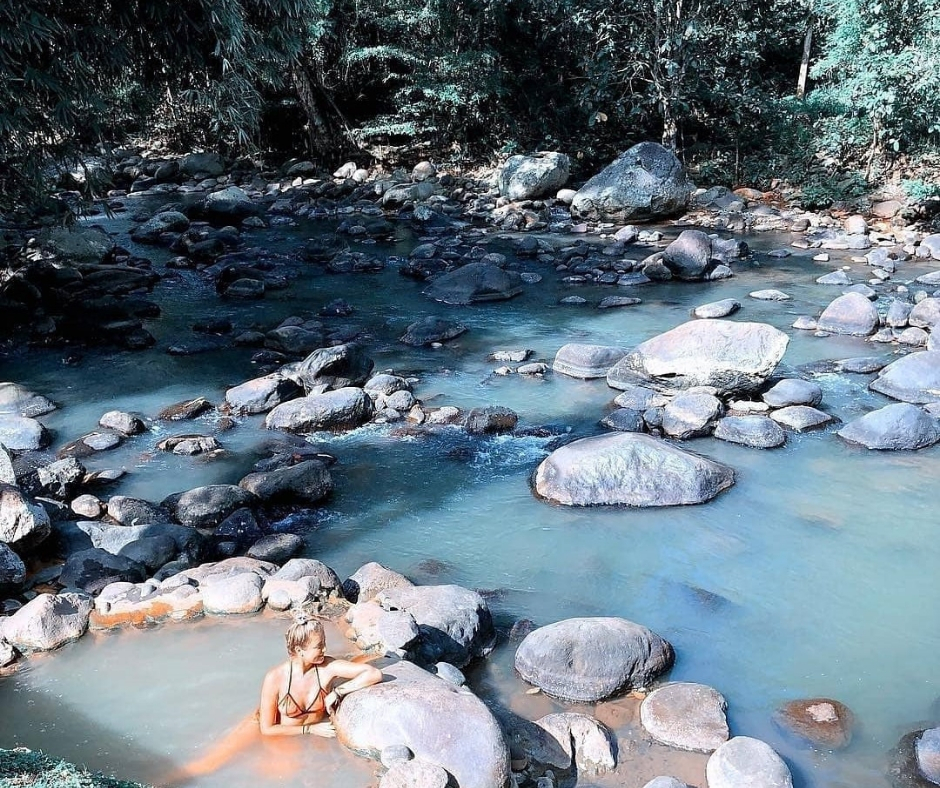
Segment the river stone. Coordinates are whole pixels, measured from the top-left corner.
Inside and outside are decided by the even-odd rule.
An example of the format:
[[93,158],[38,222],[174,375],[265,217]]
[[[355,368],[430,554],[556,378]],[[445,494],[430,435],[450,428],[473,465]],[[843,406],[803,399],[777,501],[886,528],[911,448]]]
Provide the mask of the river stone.
[[61,500],[65,500],[74,496],[82,484],[86,474],[86,468],[74,458],[65,458],[40,467],[37,472],[37,479],[45,495]]
[[616,738],[606,726],[586,714],[563,712],[546,715],[539,719],[531,726],[524,726],[525,732],[542,731],[542,735],[530,738],[523,747],[527,757],[532,761],[562,770],[569,770],[574,763],[579,773],[599,774],[613,770],[616,765]]
[[264,536],[252,545],[247,552],[247,557],[274,564],[282,564],[303,550],[305,544],[302,537],[292,533],[277,533]]
[[239,486],[249,491],[263,501],[279,500],[300,501],[308,503],[317,503],[333,491],[333,481],[329,471],[323,463],[317,460],[307,460],[294,465],[269,471],[249,474],[240,480]]
[[589,379],[606,377],[610,369],[627,354],[628,350],[620,347],[589,344],[570,343],[563,346],[557,351],[553,364],[554,371],[569,376],[582,379]]
[[195,418],[208,410],[212,407],[211,403],[204,397],[196,398],[175,403],[161,410],[157,417],[161,420],[170,421],[187,420]]
[[457,686],[464,686],[466,683],[466,678],[460,669],[448,662],[437,662],[433,667],[433,672],[439,677]]
[[722,412],[722,403],[718,398],[707,392],[690,391],[681,393],[667,403],[663,411],[662,428],[666,434],[679,439],[685,439],[708,434],[711,430],[713,424]]
[[407,662],[398,662],[391,664],[380,664],[386,679],[379,684],[346,696],[337,711],[334,720],[339,741],[350,750],[376,758],[389,746],[404,745],[414,753],[416,759],[435,764],[449,773],[460,788],[493,788],[506,785],[509,779],[509,752],[498,724],[485,704],[465,688],[458,688]]
[[895,403],[869,413],[847,424],[836,433],[849,442],[860,444],[869,449],[886,450],[916,450],[931,446],[940,440],[940,427],[936,419],[927,414],[923,409],[909,403]]
[[570,160],[567,155],[556,152],[540,152],[528,156],[520,155],[511,156],[500,169],[497,176],[500,195],[513,201],[534,199],[554,194],[566,184],[570,173]]
[[204,209],[210,218],[227,222],[232,221],[237,222],[258,212],[247,193],[239,187],[233,185],[212,193],[207,196],[205,200]]
[[221,561],[203,564],[189,569],[183,570],[165,579],[160,583],[160,587],[167,590],[184,585],[194,586],[201,589],[221,580],[247,573],[257,575],[262,581],[276,572],[278,567],[272,563],[249,557],[233,557]]
[[0,442],[0,484],[7,484],[16,486],[18,482],[17,480],[12,457],[4,445]]
[[711,756],[706,765],[706,778],[709,788],[792,788],[792,778],[789,770],[783,760],[768,744],[753,738],[738,735],[720,746]]
[[102,549],[114,554],[122,553],[127,546],[136,541],[156,537],[172,540],[177,552],[185,552],[197,558],[201,555],[205,538],[195,529],[174,523],[157,522],[135,525],[113,525],[105,522],[81,521],[75,526],[88,536],[93,547]]
[[896,336],[899,344],[911,347],[920,348],[926,347],[929,341],[931,335],[924,329],[913,327],[909,327]]
[[184,214],[177,211],[160,211],[145,223],[134,228],[130,232],[131,239],[138,243],[147,244],[158,243],[165,233],[183,233],[190,227],[190,219]]
[[894,399],[915,404],[926,404],[940,402],[940,351],[931,351],[914,352],[903,357],[883,368],[869,386],[873,390],[886,395]]
[[693,187],[675,155],[657,143],[642,142],[623,153],[609,166],[589,180],[574,196],[571,206],[573,216],[588,219],[609,219],[623,223],[637,219],[649,219],[674,215],[683,211],[688,204]]
[[204,609],[208,615],[232,615],[256,613],[264,604],[262,597],[262,580],[257,574],[245,572],[201,586],[201,591]]
[[839,269],[828,274],[821,276],[815,280],[817,284],[827,285],[846,286],[852,284],[851,280],[844,270]]
[[911,326],[923,328],[931,330],[940,322],[940,298],[934,297],[928,297],[913,306],[908,316],[908,322]]
[[0,387],[0,414],[32,418],[43,415],[55,410],[57,406],[47,398],[31,391],[20,385],[12,382],[1,382]]
[[141,564],[151,573],[176,558],[179,551],[175,540],[167,535],[154,535],[132,540],[119,551],[119,555]]
[[792,300],[792,296],[782,291],[775,289],[761,289],[763,290],[754,291],[749,293],[749,297],[753,298],[756,300],[781,302],[784,301]]
[[0,541],[14,548],[21,553],[31,550],[45,540],[50,534],[52,530],[49,517],[43,506],[29,502],[20,489],[12,485],[0,484]]
[[228,389],[225,394],[225,401],[234,412],[244,414],[266,413],[281,403],[288,401],[302,394],[302,388],[294,381],[284,377],[281,372],[271,374],[250,380],[237,386]]
[[780,708],[775,716],[776,722],[784,729],[791,732],[812,745],[826,749],[840,749],[846,747],[851,742],[854,716],[845,705],[837,701],[825,698],[808,699],[791,701]]
[[[334,570],[318,560],[306,558],[291,558],[275,573],[265,581],[263,592],[264,597],[268,601],[269,596],[282,588],[281,584],[305,584],[309,590],[309,598],[325,599],[330,596],[343,597],[342,586],[339,578]],[[284,585],[289,595],[294,592],[291,587]]]
[[611,369],[607,377],[609,386],[620,389],[629,383],[653,382],[675,388],[713,386],[719,395],[757,390],[772,373],[783,356],[789,340],[785,333],[767,324],[702,319],[690,321],[640,344]]
[[361,649],[404,656],[411,652],[420,638],[420,632],[413,616],[403,611],[386,610],[375,600],[356,603],[347,612],[346,619],[352,627],[345,635]]
[[356,428],[368,421],[374,410],[372,400],[361,388],[344,387],[339,389],[318,394],[313,394],[281,404],[269,412],[265,420],[265,426],[269,429],[280,429],[292,432],[341,431]]
[[221,484],[204,486],[169,496],[160,505],[172,512],[175,519],[183,525],[199,528],[213,528],[237,509],[257,503],[257,496],[235,485]]
[[658,776],[645,784],[642,788],[689,788],[687,784],[671,776]]
[[762,400],[775,409],[795,405],[806,405],[814,407],[821,403],[823,394],[822,389],[817,383],[793,378],[788,378],[780,381],[762,395]]
[[643,432],[645,428],[645,423],[643,417],[643,412],[628,408],[619,408],[610,413],[603,419],[601,420],[601,424],[609,429],[625,432]]
[[413,617],[419,629],[420,638],[415,655],[427,665],[443,660],[462,668],[474,659],[489,654],[495,643],[495,633],[490,612],[483,598],[476,592],[454,585],[388,587],[374,598],[385,609],[405,612]]
[[357,569],[343,584],[343,592],[345,597],[352,602],[365,602],[371,600],[380,592],[386,589],[414,586],[412,582],[403,575],[385,567],[377,562],[370,562]]
[[124,526],[144,525],[150,523],[161,523],[167,521],[168,515],[158,507],[147,501],[126,496],[116,495],[110,498],[107,505],[107,513],[109,517]]
[[198,175],[203,175],[212,177],[223,174],[225,168],[220,155],[216,153],[192,153],[186,155],[179,159],[178,163],[180,172],[191,177]]
[[502,406],[487,406],[479,408],[473,408],[467,415],[465,427],[470,434],[477,435],[486,435],[510,432],[514,429],[518,421],[518,415],[510,409]]
[[122,436],[116,433],[108,431],[100,431],[87,434],[78,439],[67,444],[57,452],[57,456],[61,458],[70,457],[81,458],[90,457],[96,453],[116,448],[122,441]]
[[407,380],[400,376],[384,373],[380,373],[369,379],[363,386],[364,390],[374,398],[381,395],[386,397],[400,391],[410,391],[411,387]]
[[674,657],[673,648],[669,643],[645,627],[621,618],[596,617],[567,619],[536,629],[523,640],[516,652],[514,667],[523,679],[555,697],[578,702],[595,702],[635,688],[643,688],[673,665]]
[[703,278],[712,258],[712,242],[708,235],[700,230],[685,230],[662,251],[662,261],[674,276],[682,280],[699,280]]
[[754,414],[755,415],[730,416],[724,417],[717,422],[713,434],[718,439],[751,447],[764,449],[782,446],[786,441],[786,435],[780,425],[768,417]]
[[[506,271],[495,265],[483,262],[473,262],[435,278],[422,293],[436,301],[457,305],[461,305],[489,301],[510,299],[522,292],[522,281],[520,275],[513,271]],[[414,343],[403,340],[407,344]],[[409,327],[410,334],[413,327]]]
[[21,558],[5,543],[0,540],[0,593],[2,593],[5,587],[17,585],[21,583],[25,579],[26,573],[26,568]]
[[695,318],[704,319],[713,319],[726,317],[734,313],[739,310],[741,306],[740,302],[732,298],[728,298],[702,305],[695,308],[692,312]]
[[146,426],[141,418],[129,413],[121,411],[113,410],[103,414],[99,420],[99,425],[107,429],[112,430],[126,436],[132,436],[146,431]]
[[9,414],[0,414],[0,444],[4,445],[8,450],[16,452],[33,451],[40,449],[49,444],[51,437],[42,424],[32,418]]
[[820,427],[833,421],[833,417],[826,413],[812,407],[800,405],[793,405],[773,411],[769,417],[782,426],[797,432],[802,432]]
[[83,635],[87,628],[93,602],[87,595],[78,593],[63,593],[58,595],[40,594],[9,617],[0,619],[0,637],[22,652],[52,650]]
[[94,547],[71,554],[63,565],[59,581],[66,588],[77,588],[89,594],[95,594],[110,583],[119,581],[132,582],[142,582],[147,576],[146,568],[140,563],[128,557],[114,554],[102,549]]
[[435,317],[425,317],[409,325],[404,335],[400,338],[401,342],[409,346],[418,347],[441,343],[455,338],[468,331],[467,327],[459,323]]
[[910,315],[913,309],[913,305],[905,301],[894,299],[889,306],[886,316],[885,322],[888,327],[899,328],[907,327]]
[[404,762],[394,763],[380,779],[379,788],[446,788],[450,785],[448,772],[441,767],[423,760],[411,760]]
[[5,640],[0,637],[0,668],[6,667],[16,661],[17,657],[17,653],[13,646]]
[[684,451],[661,440],[640,433],[614,433],[579,440],[555,450],[538,468],[535,478],[535,490],[538,495],[553,502],[569,506],[622,505],[645,507],[680,505],[702,503],[709,500],[734,483],[734,471],[726,466]]
[[940,785],[940,728],[932,728],[924,731],[915,741],[914,750],[918,769],[921,775],[931,782]]
[[235,511],[223,520],[215,530],[214,536],[217,540],[234,542],[243,550],[258,540],[264,535],[252,511],[246,508],[242,508]]
[[51,251],[58,257],[79,263],[98,264],[102,262],[115,245],[108,233],[97,227],[82,227],[77,224],[70,227],[57,227],[45,234],[43,245]]
[[320,348],[324,342],[324,333],[320,330],[315,330],[296,325],[286,325],[274,329],[266,333],[264,344],[266,348],[294,356],[308,354]]
[[329,347],[316,349],[302,361],[282,368],[281,372],[302,386],[307,393],[329,389],[338,389],[361,386],[370,378],[374,365],[372,359],[367,355],[363,347],[355,343],[349,343]]
[[874,304],[862,294],[851,292],[837,298],[827,306],[817,321],[817,330],[833,334],[860,336],[869,336],[875,332],[879,324],[879,317],[878,312]]
[[668,403],[669,397],[648,387],[628,383],[622,385],[622,393],[618,394],[614,401],[617,406],[640,411],[663,407]]
[[411,184],[402,184],[391,187],[382,196],[382,206],[392,208],[410,202],[419,202],[428,199],[441,192],[442,188],[438,182],[425,181]]
[[729,739],[729,730],[725,714],[728,707],[724,697],[713,688],[701,684],[678,682],[668,684],[655,690],[643,700],[640,709],[640,720],[645,730],[658,742],[679,749],[696,752],[712,752]]
[[130,625],[141,626],[154,624],[167,620],[180,621],[189,620],[201,616],[204,612],[202,596],[198,589],[190,585],[180,585],[170,589],[162,589],[153,580],[138,584],[120,582],[107,585],[95,599],[95,606],[90,618],[90,627],[94,629],[109,629]]

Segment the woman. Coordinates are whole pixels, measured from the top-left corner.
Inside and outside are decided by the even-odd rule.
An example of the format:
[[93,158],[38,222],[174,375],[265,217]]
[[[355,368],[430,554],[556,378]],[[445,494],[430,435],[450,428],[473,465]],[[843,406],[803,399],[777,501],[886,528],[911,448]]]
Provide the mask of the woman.
[[287,736],[311,734],[326,737],[335,737],[335,729],[329,717],[341,699],[352,692],[375,684],[383,680],[381,671],[370,665],[329,657],[325,651],[326,642],[322,623],[302,616],[285,633],[289,660],[267,672],[263,683],[259,713],[261,734],[269,736]]

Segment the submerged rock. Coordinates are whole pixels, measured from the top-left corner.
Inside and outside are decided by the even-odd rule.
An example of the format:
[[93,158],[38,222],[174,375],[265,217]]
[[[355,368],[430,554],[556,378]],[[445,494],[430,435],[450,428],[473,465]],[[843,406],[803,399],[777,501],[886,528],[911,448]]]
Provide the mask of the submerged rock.
[[640,718],[644,729],[657,741],[671,747],[697,752],[712,752],[729,739],[729,730],[725,714],[727,707],[724,697],[714,689],[705,685],[681,682],[667,684],[655,690],[645,698],[640,707]]
[[807,699],[791,701],[778,710],[775,719],[780,726],[812,745],[827,749],[840,749],[846,747],[851,741],[854,722],[854,715],[843,703],[826,698]]
[[427,317],[410,324],[407,328],[406,333],[398,340],[409,346],[418,347],[431,345],[448,341],[459,336],[467,331],[467,327],[459,323],[434,317]]
[[506,300],[522,293],[522,281],[519,273],[504,270],[496,265],[482,262],[474,262],[435,278],[423,292],[432,299],[449,304],[459,305],[498,300]]
[[553,364],[553,371],[580,379],[589,379],[606,377],[610,369],[627,354],[628,350],[620,347],[590,344],[570,343],[563,346],[557,351]]
[[926,404],[940,402],[940,351],[929,350],[910,354],[895,361],[883,368],[869,386],[873,390],[886,395],[894,399],[915,404]]

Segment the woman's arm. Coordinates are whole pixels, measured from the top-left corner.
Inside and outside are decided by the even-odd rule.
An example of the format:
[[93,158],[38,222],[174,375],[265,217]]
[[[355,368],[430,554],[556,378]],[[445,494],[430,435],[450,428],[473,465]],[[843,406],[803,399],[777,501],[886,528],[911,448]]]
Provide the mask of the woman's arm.
[[369,664],[357,663],[344,660],[334,660],[330,665],[332,677],[330,682],[331,686],[335,678],[347,680],[332,688],[325,699],[325,705],[328,712],[332,712],[339,700],[352,692],[374,685],[382,681],[383,675],[380,670]]
[[260,729],[263,736],[295,736],[309,734],[330,738],[335,736],[335,731],[331,722],[319,720],[316,715],[307,715],[301,724],[285,725],[280,722],[281,717],[278,707],[278,691],[281,681],[280,670],[272,669],[266,676],[263,682],[259,712]]

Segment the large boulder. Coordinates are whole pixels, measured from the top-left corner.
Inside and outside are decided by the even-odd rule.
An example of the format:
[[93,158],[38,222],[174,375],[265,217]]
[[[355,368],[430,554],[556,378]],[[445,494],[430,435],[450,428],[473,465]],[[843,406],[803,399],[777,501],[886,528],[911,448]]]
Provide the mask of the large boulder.
[[44,447],[50,443],[51,437],[42,424],[35,419],[12,414],[0,414],[0,442],[8,449],[15,452],[35,451]]
[[605,377],[613,366],[627,354],[628,350],[622,347],[577,343],[568,343],[557,351],[553,364],[553,371],[573,377],[583,379],[589,379]]
[[114,525],[106,522],[88,521],[79,521],[75,527],[87,535],[92,546],[117,555],[123,553],[128,546],[141,540],[158,539],[165,543],[168,538],[174,545],[177,553],[185,553],[195,559],[200,557],[203,550],[204,538],[201,533],[193,528],[172,523],[156,522],[137,525]]
[[712,241],[707,234],[700,230],[685,230],[663,250],[662,261],[673,275],[678,279],[691,281],[703,279],[712,260]]
[[183,525],[198,528],[213,528],[236,510],[257,503],[258,499],[255,495],[236,485],[221,484],[204,486],[169,496],[162,501],[162,506],[172,512],[176,520]]
[[46,414],[56,409],[56,405],[45,397],[29,390],[18,384],[10,382],[1,382],[0,387],[0,414],[12,414],[32,418]]
[[608,372],[608,385],[622,390],[629,384],[648,382],[675,388],[688,388],[696,386],[712,386],[719,395],[758,390],[773,372],[785,353],[789,340],[785,333],[767,324],[706,319],[688,322],[641,343]]
[[656,741],[679,749],[697,752],[712,752],[729,739],[729,729],[725,714],[727,707],[724,697],[714,689],[705,685],[685,682],[678,682],[668,684],[655,690],[643,700],[640,709],[640,719],[644,728]]
[[224,165],[221,156],[215,153],[192,153],[182,157],[178,163],[180,172],[190,177],[198,175],[205,176],[216,176],[221,175],[224,171]]
[[369,379],[375,363],[366,353],[363,347],[354,342],[334,346],[316,349],[302,361],[283,368],[280,372],[302,386],[307,393],[329,389],[338,389],[361,386]]
[[205,199],[204,209],[208,217],[215,220],[224,222],[239,221],[258,212],[258,210],[246,192],[237,186],[231,186],[210,194]]
[[570,172],[570,160],[567,155],[556,152],[539,152],[529,156],[519,155],[511,156],[498,172],[498,182],[500,195],[511,200],[524,200],[553,195],[567,183]]
[[265,426],[269,429],[280,429],[292,432],[308,433],[319,431],[339,431],[356,428],[370,419],[374,410],[371,398],[360,388],[346,387],[320,394],[313,394],[281,404],[269,412],[265,420]]
[[168,515],[161,509],[148,501],[127,496],[115,495],[108,500],[107,513],[110,518],[124,526],[136,526],[167,521]]
[[435,278],[423,292],[432,299],[450,304],[461,305],[489,301],[510,299],[522,292],[522,280],[520,274],[513,271],[507,271],[493,264],[481,262],[473,262]]
[[661,440],[640,433],[614,433],[579,440],[558,449],[543,461],[536,472],[534,485],[536,494],[553,502],[569,506],[622,505],[647,507],[704,503],[734,483],[734,472],[731,468],[683,450]]
[[621,618],[598,617],[566,619],[534,630],[522,641],[515,655],[515,668],[523,679],[556,697],[579,702],[595,702],[634,688],[643,688],[673,665],[674,655],[672,646],[647,628]]
[[285,377],[281,371],[247,381],[226,391],[225,398],[226,404],[236,413],[249,414],[266,413],[278,405],[301,395],[303,390],[298,383]]
[[926,404],[940,402],[940,351],[925,351],[913,353],[903,357],[883,368],[869,386],[873,390],[900,401],[918,404]]
[[372,600],[383,590],[399,587],[410,587],[414,585],[407,577],[376,562],[370,562],[357,569],[343,584],[344,596],[352,602],[364,602]]
[[509,780],[509,752],[498,724],[485,704],[467,689],[457,687],[407,662],[380,665],[386,678],[382,683],[345,696],[334,718],[338,740],[352,751],[377,759],[385,748],[404,745],[419,759],[437,765],[449,773],[460,788],[503,788]]
[[0,484],[0,542],[8,544],[21,552],[31,549],[46,539],[52,531],[49,517],[43,506],[31,503],[18,488],[7,484]]
[[59,581],[65,587],[79,589],[90,594],[96,594],[109,584],[115,582],[128,582],[135,583],[142,582],[147,576],[147,571],[144,565],[127,556],[114,554],[100,548],[92,548],[80,551],[69,556],[62,568]]
[[80,637],[86,632],[93,603],[90,597],[77,593],[64,593],[58,595],[40,594],[8,618],[0,618],[0,639],[5,640],[21,651],[49,651]]
[[858,293],[851,292],[837,298],[827,306],[817,321],[817,329],[828,333],[857,336],[869,336],[875,332],[879,324],[879,316],[875,305],[866,297]]
[[895,403],[869,413],[845,425],[836,434],[850,442],[860,444],[869,449],[888,450],[915,450],[931,446],[940,440],[940,424],[922,409],[909,403]]
[[656,143],[642,142],[626,151],[604,170],[590,179],[574,196],[571,207],[573,215],[589,219],[610,219],[621,222],[669,216],[682,212],[688,204],[693,186],[687,178],[682,165],[673,153]]
[[750,737],[740,736],[731,739],[717,749],[711,756],[706,765],[706,778],[709,788],[792,788],[792,779],[789,769],[777,753],[766,743]]
[[263,472],[252,473],[240,480],[239,485],[264,501],[276,500],[301,501],[308,503],[316,503],[333,491],[333,481],[329,471],[323,463],[317,460],[307,460],[294,465]]

